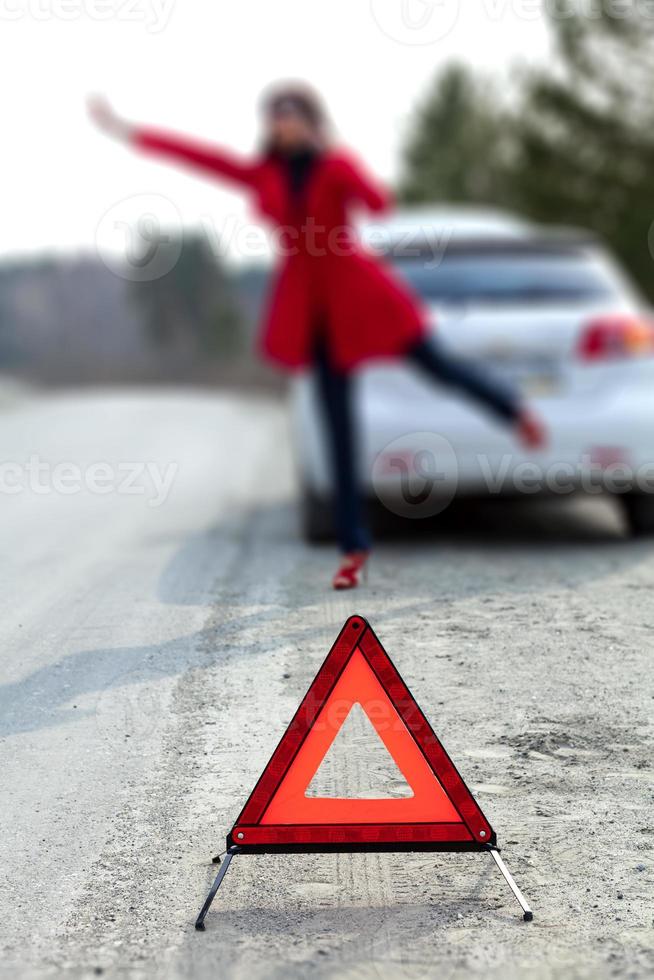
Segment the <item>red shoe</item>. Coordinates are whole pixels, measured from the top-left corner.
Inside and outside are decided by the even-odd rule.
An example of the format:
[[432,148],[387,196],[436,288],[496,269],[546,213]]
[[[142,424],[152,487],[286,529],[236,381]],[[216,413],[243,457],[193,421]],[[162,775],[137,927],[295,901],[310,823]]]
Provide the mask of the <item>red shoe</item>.
[[547,436],[545,428],[540,418],[528,409],[523,409],[516,421],[516,430],[518,438],[523,447],[531,449],[544,449],[547,443]]
[[343,590],[357,587],[360,583],[361,579],[366,577],[367,570],[366,565],[370,552],[364,551],[359,552],[352,552],[343,556],[343,559],[333,579],[333,588],[336,590]]

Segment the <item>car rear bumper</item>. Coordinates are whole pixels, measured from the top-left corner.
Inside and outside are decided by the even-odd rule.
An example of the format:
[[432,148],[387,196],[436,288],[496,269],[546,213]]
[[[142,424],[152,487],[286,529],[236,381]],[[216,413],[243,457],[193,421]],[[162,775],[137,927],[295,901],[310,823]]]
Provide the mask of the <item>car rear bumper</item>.
[[[571,493],[580,490],[590,493],[654,492],[654,388],[639,385],[607,395],[534,400],[532,406],[542,418],[548,434],[548,447],[541,451],[523,450],[510,430],[462,400],[437,393],[411,401],[390,392],[363,391],[359,405],[361,432],[360,477],[365,492],[384,498],[421,487],[431,474],[447,496],[505,496]],[[302,480],[310,490],[325,496],[331,488],[324,452],[321,427],[308,386],[296,392],[295,417],[296,443]]]

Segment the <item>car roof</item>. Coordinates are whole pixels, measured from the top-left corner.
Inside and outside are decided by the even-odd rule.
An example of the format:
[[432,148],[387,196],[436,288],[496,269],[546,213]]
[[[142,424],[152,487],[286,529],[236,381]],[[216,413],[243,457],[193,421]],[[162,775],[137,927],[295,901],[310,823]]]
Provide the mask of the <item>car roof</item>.
[[367,222],[361,225],[361,235],[364,242],[377,250],[398,256],[416,254],[427,251],[433,254],[434,248],[447,249],[472,249],[502,251],[511,250],[518,246],[525,249],[559,249],[599,244],[593,233],[580,229],[538,225],[512,213],[493,208],[469,205],[444,205],[398,209],[390,218]]
[[449,233],[458,236],[463,235],[467,238],[481,236],[521,237],[529,232],[530,224],[519,216],[493,208],[461,205],[457,206],[442,205],[426,207],[411,207],[399,209],[387,220],[367,222],[363,229],[382,227],[387,230],[392,237],[398,236],[409,230],[416,231],[427,228],[431,233],[438,232]]

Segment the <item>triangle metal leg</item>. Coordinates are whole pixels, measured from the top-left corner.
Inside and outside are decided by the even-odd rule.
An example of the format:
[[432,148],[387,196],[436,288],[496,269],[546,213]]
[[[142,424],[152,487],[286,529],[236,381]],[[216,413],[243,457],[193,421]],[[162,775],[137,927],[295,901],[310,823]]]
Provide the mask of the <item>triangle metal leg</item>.
[[523,911],[523,917],[525,921],[533,921],[533,912],[527,902],[500,855],[499,850],[493,847],[489,847],[489,851],[496,864],[515,896]]
[[201,932],[205,930],[204,920],[209,910],[227,872],[233,856],[237,852],[238,848],[230,848],[227,852],[219,868],[218,873],[195,923],[195,929]]

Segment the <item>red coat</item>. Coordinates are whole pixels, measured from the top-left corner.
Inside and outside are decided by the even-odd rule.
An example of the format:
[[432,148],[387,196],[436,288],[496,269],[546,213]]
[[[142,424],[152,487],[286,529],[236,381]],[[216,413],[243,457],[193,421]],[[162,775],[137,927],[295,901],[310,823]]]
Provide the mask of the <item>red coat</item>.
[[323,323],[332,363],[345,370],[367,359],[401,354],[424,335],[425,315],[416,299],[381,260],[367,253],[358,243],[349,218],[350,205],[363,205],[373,211],[384,211],[391,201],[365,174],[350,155],[342,151],[329,150],[319,160],[310,176],[304,205],[299,213],[291,197],[283,163],[273,156],[245,161],[214,147],[150,130],[138,130],[133,139],[138,148],[181,160],[248,189],[253,195],[258,215],[272,222],[277,231],[274,242],[283,255],[281,266],[272,287],[259,344],[265,356],[291,369],[311,363],[317,324]]

